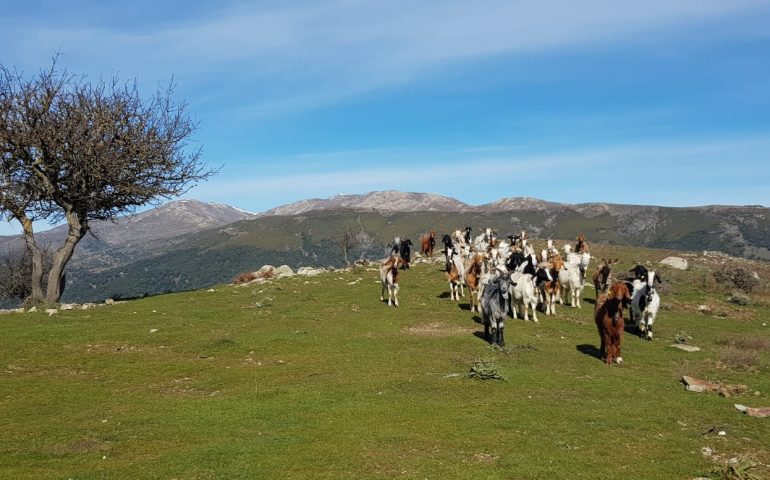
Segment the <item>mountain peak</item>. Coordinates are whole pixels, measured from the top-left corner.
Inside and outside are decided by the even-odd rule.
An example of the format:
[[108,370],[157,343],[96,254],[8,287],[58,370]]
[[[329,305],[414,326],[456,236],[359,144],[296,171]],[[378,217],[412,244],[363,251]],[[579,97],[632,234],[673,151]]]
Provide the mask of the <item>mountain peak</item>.
[[454,198],[432,193],[405,192],[394,190],[386,190],[384,191],[375,191],[364,194],[338,194],[326,199],[312,199],[304,200],[277,207],[266,211],[261,215],[280,215],[291,216],[315,210],[349,209],[360,210],[369,210],[385,212],[398,211],[402,212],[423,211],[465,211],[472,210],[472,207]]

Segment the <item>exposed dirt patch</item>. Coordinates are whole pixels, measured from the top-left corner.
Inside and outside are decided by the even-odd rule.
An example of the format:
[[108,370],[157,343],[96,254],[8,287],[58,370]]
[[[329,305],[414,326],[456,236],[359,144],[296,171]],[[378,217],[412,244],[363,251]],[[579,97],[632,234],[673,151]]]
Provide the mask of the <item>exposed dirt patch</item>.
[[405,327],[404,332],[415,335],[432,336],[443,336],[466,335],[476,330],[472,327],[451,326],[438,322],[424,324],[415,326]]

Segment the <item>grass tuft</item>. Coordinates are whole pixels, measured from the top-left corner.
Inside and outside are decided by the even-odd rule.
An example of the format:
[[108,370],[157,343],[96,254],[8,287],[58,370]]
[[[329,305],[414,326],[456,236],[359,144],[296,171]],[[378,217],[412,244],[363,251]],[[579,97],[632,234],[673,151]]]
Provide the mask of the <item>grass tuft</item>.
[[483,359],[476,359],[471,366],[468,376],[471,378],[479,380],[499,380],[508,381],[506,376],[502,372],[499,366],[496,365],[493,360]]
[[727,464],[719,466],[713,469],[712,472],[719,480],[760,480],[764,478],[751,471],[755,469],[756,464],[746,459],[741,458],[736,461],[727,462]]

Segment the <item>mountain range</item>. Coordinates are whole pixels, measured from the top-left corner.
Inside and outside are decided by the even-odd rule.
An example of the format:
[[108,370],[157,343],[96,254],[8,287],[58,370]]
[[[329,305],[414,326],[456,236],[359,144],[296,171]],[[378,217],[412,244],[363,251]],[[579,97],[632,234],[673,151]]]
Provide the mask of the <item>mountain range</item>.
[[[231,280],[237,273],[256,269],[263,264],[288,264],[292,267],[342,265],[343,253],[336,241],[340,232],[349,231],[355,236],[355,244],[348,258],[376,258],[384,255],[386,244],[396,236],[411,238],[416,244],[419,234],[433,229],[440,234],[469,225],[477,232],[489,225],[503,234],[527,230],[532,238],[573,240],[577,234],[584,233],[594,242],[688,250],[718,250],[732,255],[765,260],[770,260],[770,209],[759,206],[708,206],[680,208],[599,203],[563,204],[523,197],[504,198],[495,202],[474,206],[449,197],[434,194],[386,191],[357,195],[337,195],[328,199],[310,199],[282,206],[256,214],[225,205],[188,200],[173,201],[139,214],[109,222],[93,222],[92,234],[83,239],[67,269],[68,278],[64,301],[93,301],[111,297],[125,297],[203,287]],[[38,235],[41,243],[56,246],[63,240],[66,230],[59,227]],[[0,237],[0,250],[22,246],[19,237]]]

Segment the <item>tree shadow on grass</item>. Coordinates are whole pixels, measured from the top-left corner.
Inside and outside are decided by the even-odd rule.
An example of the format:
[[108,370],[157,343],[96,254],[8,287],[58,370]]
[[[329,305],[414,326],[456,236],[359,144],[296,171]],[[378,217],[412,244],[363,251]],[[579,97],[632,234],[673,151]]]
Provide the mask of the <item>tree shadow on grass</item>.
[[576,349],[580,352],[586,355],[594,357],[601,360],[601,353],[600,349],[593,345],[585,344],[576,345]]

